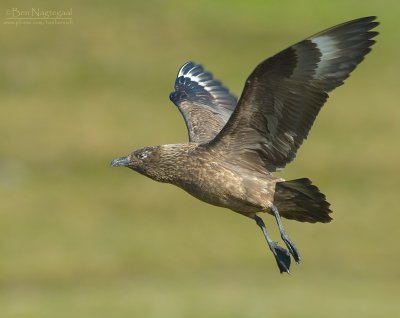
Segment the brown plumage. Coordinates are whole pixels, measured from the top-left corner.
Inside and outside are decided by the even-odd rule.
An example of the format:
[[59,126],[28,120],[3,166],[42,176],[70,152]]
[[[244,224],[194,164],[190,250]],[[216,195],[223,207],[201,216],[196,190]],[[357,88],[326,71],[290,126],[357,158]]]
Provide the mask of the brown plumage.
[[[310,37],[284,50],[259,64],[248,78],[239,101],[218,81],[200,65],[189,62],[181,67],[175,83],[175,91],[169,96],[184,117],[189,133],[189,143],[164,145],[138,149],[126,157],[113,159],[112,166],[125,166],[157,181],[174,184],[201,200],[214,205],[227,208],[253,219],[261,228],[281,272],[289,272],[291,254],[296,262],[300,262],[300,254],[284,230],[280,216],[303,222],[329,222],[331,210],[324,194],[306,178],[289,181],[273,176],[272,172],[279,170],[294,159],[297,151],[306,137],[318,113],[333,89],[340,86],[370,50],[378,33],[370,30],[378,25],[374,17],[367,17],[341,24]],[[274,215],[287,250],[271,240],[263,222],[256,212],[266,212]]]

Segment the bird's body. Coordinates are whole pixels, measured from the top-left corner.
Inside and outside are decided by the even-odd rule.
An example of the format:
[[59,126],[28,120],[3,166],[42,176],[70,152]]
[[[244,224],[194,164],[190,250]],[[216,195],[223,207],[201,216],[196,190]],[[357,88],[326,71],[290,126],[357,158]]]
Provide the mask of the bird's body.
[[[190,62],[182,65],[175,82],[175,91],[170,94],[170,98],[184,117],[189,133],[189,143],[165,145],[141,148],[124,157],[113,160],[112,166],[125,166],[157,181],[176,185],[202,201],[232,210],[255,220],[262,230],[281,272],[289,272],[291,254],[296,262],[300,261],[299,252],[286,234],[280,216],[303,222],[329,222],[331,210],[324,194],[306,178],[287,181],[273,176],[273,172],[280,170],[295,158],[298,149],[306,138],[315,119],[333,89],[340,86],[371,49],[377,32],[370,30],[378,25],[373,16],[351,21],[326,30],[297,43],[260,63],[247,79],[239,101],[218,81],[200,65]],[[269,237],[264,223],[256,212],[267,212],[274,215],[287,250],[279,246]]]
[[[230,209],[234,211],[251,217],[254,213],[267,210],[272,205],[275,186],[276,181],[283,181],[283,179],[272,176],[272,174],[265,170],[264,173],[247,169],[230,163],[224,160],[223,153],[210,150],[208,146],[195,143],[190,143],[186,144],[176,144],[157,146],[157,152],[159,156],[154,159],[159,162],[151,165],[152,171],[143,171],[143,173],[156,181],[170,183],[179,187],[195,197],[210,204]],[[191,167],[186,170],[185,167]]]

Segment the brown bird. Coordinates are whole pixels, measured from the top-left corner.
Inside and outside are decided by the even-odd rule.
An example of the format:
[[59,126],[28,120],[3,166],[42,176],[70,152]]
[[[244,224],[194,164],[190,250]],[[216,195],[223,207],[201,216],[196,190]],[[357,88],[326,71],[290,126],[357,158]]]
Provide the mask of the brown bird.
[[[178,108],[184,118],[189,134],[189,143],[162,145],[138,149],[126,156],[112,160],[112,166],[125,166],[157,181],[176,185],[195,197],[210,204],[230,209],[254,220],[261,229],[277,262],[280,272],[289,272],[291,255],[298,264],[301,255],[283,228],[281,217],[304,222],[331,222],[330,210],[324,194],[306,178],[288,181],[272,175],[294,159],[298,149],[307,135],[317,115],[333,89],[340,86],[370,50],[378,33],[370,30],[377,26],[376,17],[365,17],[335,26],[297,43],[260,63],[247,79],[239,101],[218,81],[199,64],[188,62],[181,67],[175,82],[175,91],[170,94],[170,99]],[[281,236],[288,250],[281,247],[269,237],[263,220],[258,216],[257,212],[267,212],[275,217]]]

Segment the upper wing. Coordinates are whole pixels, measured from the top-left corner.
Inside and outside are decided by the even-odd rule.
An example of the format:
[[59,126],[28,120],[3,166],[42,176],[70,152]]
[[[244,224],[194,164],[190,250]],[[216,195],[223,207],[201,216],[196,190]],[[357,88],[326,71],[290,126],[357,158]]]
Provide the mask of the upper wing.
[[205,71],[201,65],[191,62],[187,62],[179,70],[175,83],[175,91],[170,94],[170,99],[176,105],[183,116],[189,133],[189,141],[193,142],[204,143],[209,141],[215,137],[226,123],[230,117],[237,103],[237,99],[229,93],[228,89],[223,86],[221,82],[214,80],[212,74]]
[[230,160],[250,169],[274,171],[283,167],[295,158],[296,152],[306,137],[318,113],[328,97],[328,93],[343,82],[371,49],[375,41],[371,39],[379,33],[370,31],[379,24],[374,21],[376,17],[367,17],[348,22],[323,31],[288,48],[259,64],[248,78],[237,106],[229,121],[215,139],[210,142],[209,146],[221,149]]

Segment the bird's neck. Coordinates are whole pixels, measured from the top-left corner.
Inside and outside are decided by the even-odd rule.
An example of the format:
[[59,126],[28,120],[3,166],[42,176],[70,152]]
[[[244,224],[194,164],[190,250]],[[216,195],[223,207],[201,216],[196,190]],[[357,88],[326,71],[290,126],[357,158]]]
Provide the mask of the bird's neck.
[[185,173],[185,166],[189,165],[190,157],[190,153],[198,146],[194,144],[169,144],[167,145],[163,145],[159,147],[159,158],[158,163],[149,169],[146,174],[149,177],[155,180],[160,182],[171,183],[175,183],[176,180],[181,178],[183,174],[187,173],[187,170]]

